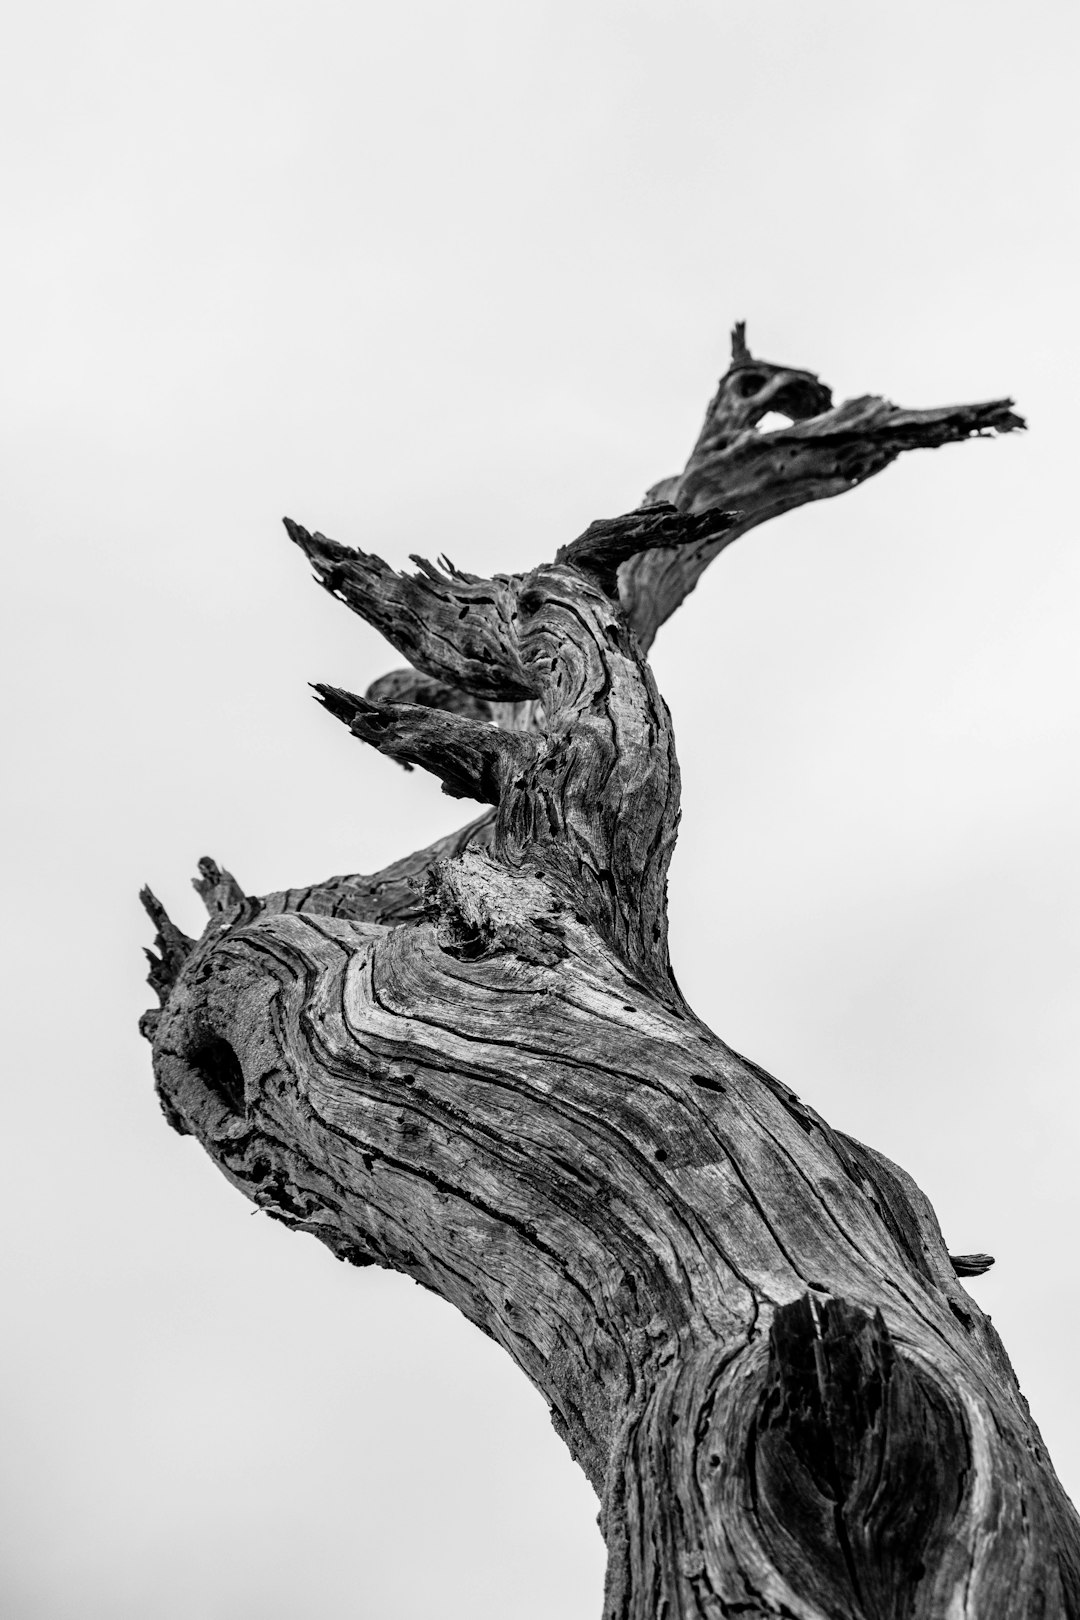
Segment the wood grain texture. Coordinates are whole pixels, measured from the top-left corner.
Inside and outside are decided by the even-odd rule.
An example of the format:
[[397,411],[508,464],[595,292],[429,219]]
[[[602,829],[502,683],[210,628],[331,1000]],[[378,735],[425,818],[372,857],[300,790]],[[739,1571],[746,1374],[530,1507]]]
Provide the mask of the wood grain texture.
[[[909,413],[872,399],[837,408],[813,374],[754,361],[738,328],[732,358],[686,472],[637,512],[596,524],[529,573],[486,580],[425,564],[413,576],[290,524],[322,583],[384,633],[413,664],[359,695],[319,686],[320,700],[358,739],[491,807],[463,830],[371,877],[346,876],[264,897],[247,897],[232,875],[204,859],[197,882],[210,916],[201,940],[187,939],[148,896],[158,938],[150,976],[162,1006],[144,1018],[166,1118],[199,1142],[236,1188],[286,1226],[317,1236],[346,1262],[395,1267],[443,1295],[503,1346],[548,1401],[556,1427],[599,1493],[609,1557],[606,1620],[682,1620],[729,1615],[886,1620],[932,1617],[1080,1616],[1080,1525],[1056,1478],[996,1333],[958,1280],[987,1268],[990,1256],[949,1256],[929,1202],[899,1166],[831,1128],[793,1093],[706,1028],[685,1003],[667,960],[666,878],[679,816],[679,776],[669,717],[645,655],[650,638],[730,538],[781,510],[849,487],[907,449],[1020,426],[1006,403]],[[755,432],[762,413],[781,408],[797,421],[777,435]]]

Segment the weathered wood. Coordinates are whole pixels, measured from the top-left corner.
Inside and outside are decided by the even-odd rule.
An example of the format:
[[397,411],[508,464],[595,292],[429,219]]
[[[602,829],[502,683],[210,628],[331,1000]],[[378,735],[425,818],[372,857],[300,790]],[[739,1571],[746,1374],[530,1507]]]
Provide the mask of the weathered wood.
[[[654,485],[646,500],[671,502],[692,515],[723,507],[739,513],[736,523],[722,535],[671,551],[642,554],[625,564],[620,573],[620,591],[644,650],[722,548],[758,524],[806,503],[840,494],[884,469],[907,449],[938,447],[974,436],[1012,431],[1025,426],[1007,400],[918,411],[900,409],[882,398],[867,395],[833,407],[831,392],[813,373],[753,359],[746,345],[744,325],[739,322],[733,333],[733,361],[708,408],[703,428],[683,473]],[[769,412],[791,417],[791,425],[771,432],[757,432],[757,425]]]
[[[667,957],[666,876],[678,826],[679,778],[668,715],[644,653],[651,637],[725,543],[769,515],[852,486],[906,449],[1021,426],[1006,403],[907,413],[874,399],[837,408],[812,374],[753,361],[737,327],[732,361],[686,471],[637,512],[596,524],[530,573],[487,580],[426,564],[412,577],[290,523],[322,583],[383,632],[416,666],[375,683],[365,696],[319,686],[321,702],[361,740],[493,807],[464,830],[382,872],[254,898],[209,860],[197,883],[211,916],[201,941],[188,940],[149,898],[158,937],[151,977],[163,1006],[144,1021],[169,1122],[196,1137],[234,1186],[286,1226],[315,1235],[348,1262],[395,1267],[440,1293],[503,1346],[548,1400],[556,1426],[599,1493],[609,1555],[608,1620],[746,1615],[799,1617],[1080,1616],[1080,1526],[1056,1479],[997,1335],[957,1279],[986,1269],[990,1256],[949,1256],[928,1201],[902,1169],[831,1128],[782,1084],[726,1046],[684,1004]],[[781,408],[797,421],[779,434],[756,433],[762,412]]]

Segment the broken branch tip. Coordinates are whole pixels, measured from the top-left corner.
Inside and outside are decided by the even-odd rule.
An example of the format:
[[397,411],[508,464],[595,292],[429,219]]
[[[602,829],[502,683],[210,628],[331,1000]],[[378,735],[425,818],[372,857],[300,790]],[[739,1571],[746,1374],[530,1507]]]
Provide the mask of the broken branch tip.
[[746,327],[745,319],[734,323],[731,334],[731,361],[732,367],[752,363],[753,358],[748,348],[745,337]]

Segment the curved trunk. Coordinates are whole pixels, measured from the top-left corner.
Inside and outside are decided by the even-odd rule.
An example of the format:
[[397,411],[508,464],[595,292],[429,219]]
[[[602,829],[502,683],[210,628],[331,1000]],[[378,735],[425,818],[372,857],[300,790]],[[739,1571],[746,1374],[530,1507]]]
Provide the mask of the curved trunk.
[[[929,1204],[897,1166],[833,1130],[786,1088],[707,1030],[684,1003],[667,961],[665,883],[678,815],[678,776],[669,721],[642,648],[726,539],[787,504],[830,493],[838,442],[860,420],[867,472],[885,464],[917,415],[925,443],[1018,424],[1003,404],[933,413],[842,407],[774,436],[754,433],[757,408],[820,411],[829,397],[813,377],[751,361],[742,334],[687,475],[668,501],[593,528],[530,575],[484,581],[449,570],[399,577],[377,560],[290,526],[326,584],[381,629],[415,665],[360,696],[320,687],[321,700],[365,742],[439,774],[449,792],[494,806],[461,833],[384,871],[251,900],[209,860],[198,883],[211,915],[201,942],[186,940],[149,896],[159,933],[152,974],[163,1010],[147,1016],[159,1092],[171,1123],[196,1137],[234,1185],[286,1226],[315,1234],[345,1261],[395,1267],[443,1295],[503,1346],[548,1400],[556,1426],[599,1494],[610,1557],[606,1609],[610,1620],[731,1615],[838,1617],[1080,1615],[1080,1535],[996,1335],[956,1278],[989,1264],[986,1257],[949,1258]],[[749,465],[763,493],[758,516],[730,496]],[[822,443],[821,487],[803,494]]]

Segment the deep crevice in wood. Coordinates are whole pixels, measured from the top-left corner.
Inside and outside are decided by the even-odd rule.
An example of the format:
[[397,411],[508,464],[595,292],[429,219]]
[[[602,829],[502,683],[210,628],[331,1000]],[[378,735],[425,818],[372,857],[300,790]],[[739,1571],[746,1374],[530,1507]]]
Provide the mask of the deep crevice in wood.
[[228,1041],[218,1036],[208,1035],[188,1053],[188,1059],[202,1084],[228,1109],[240,1117],[245,1113],[245,1083],[241,1063],[235,1051]]

